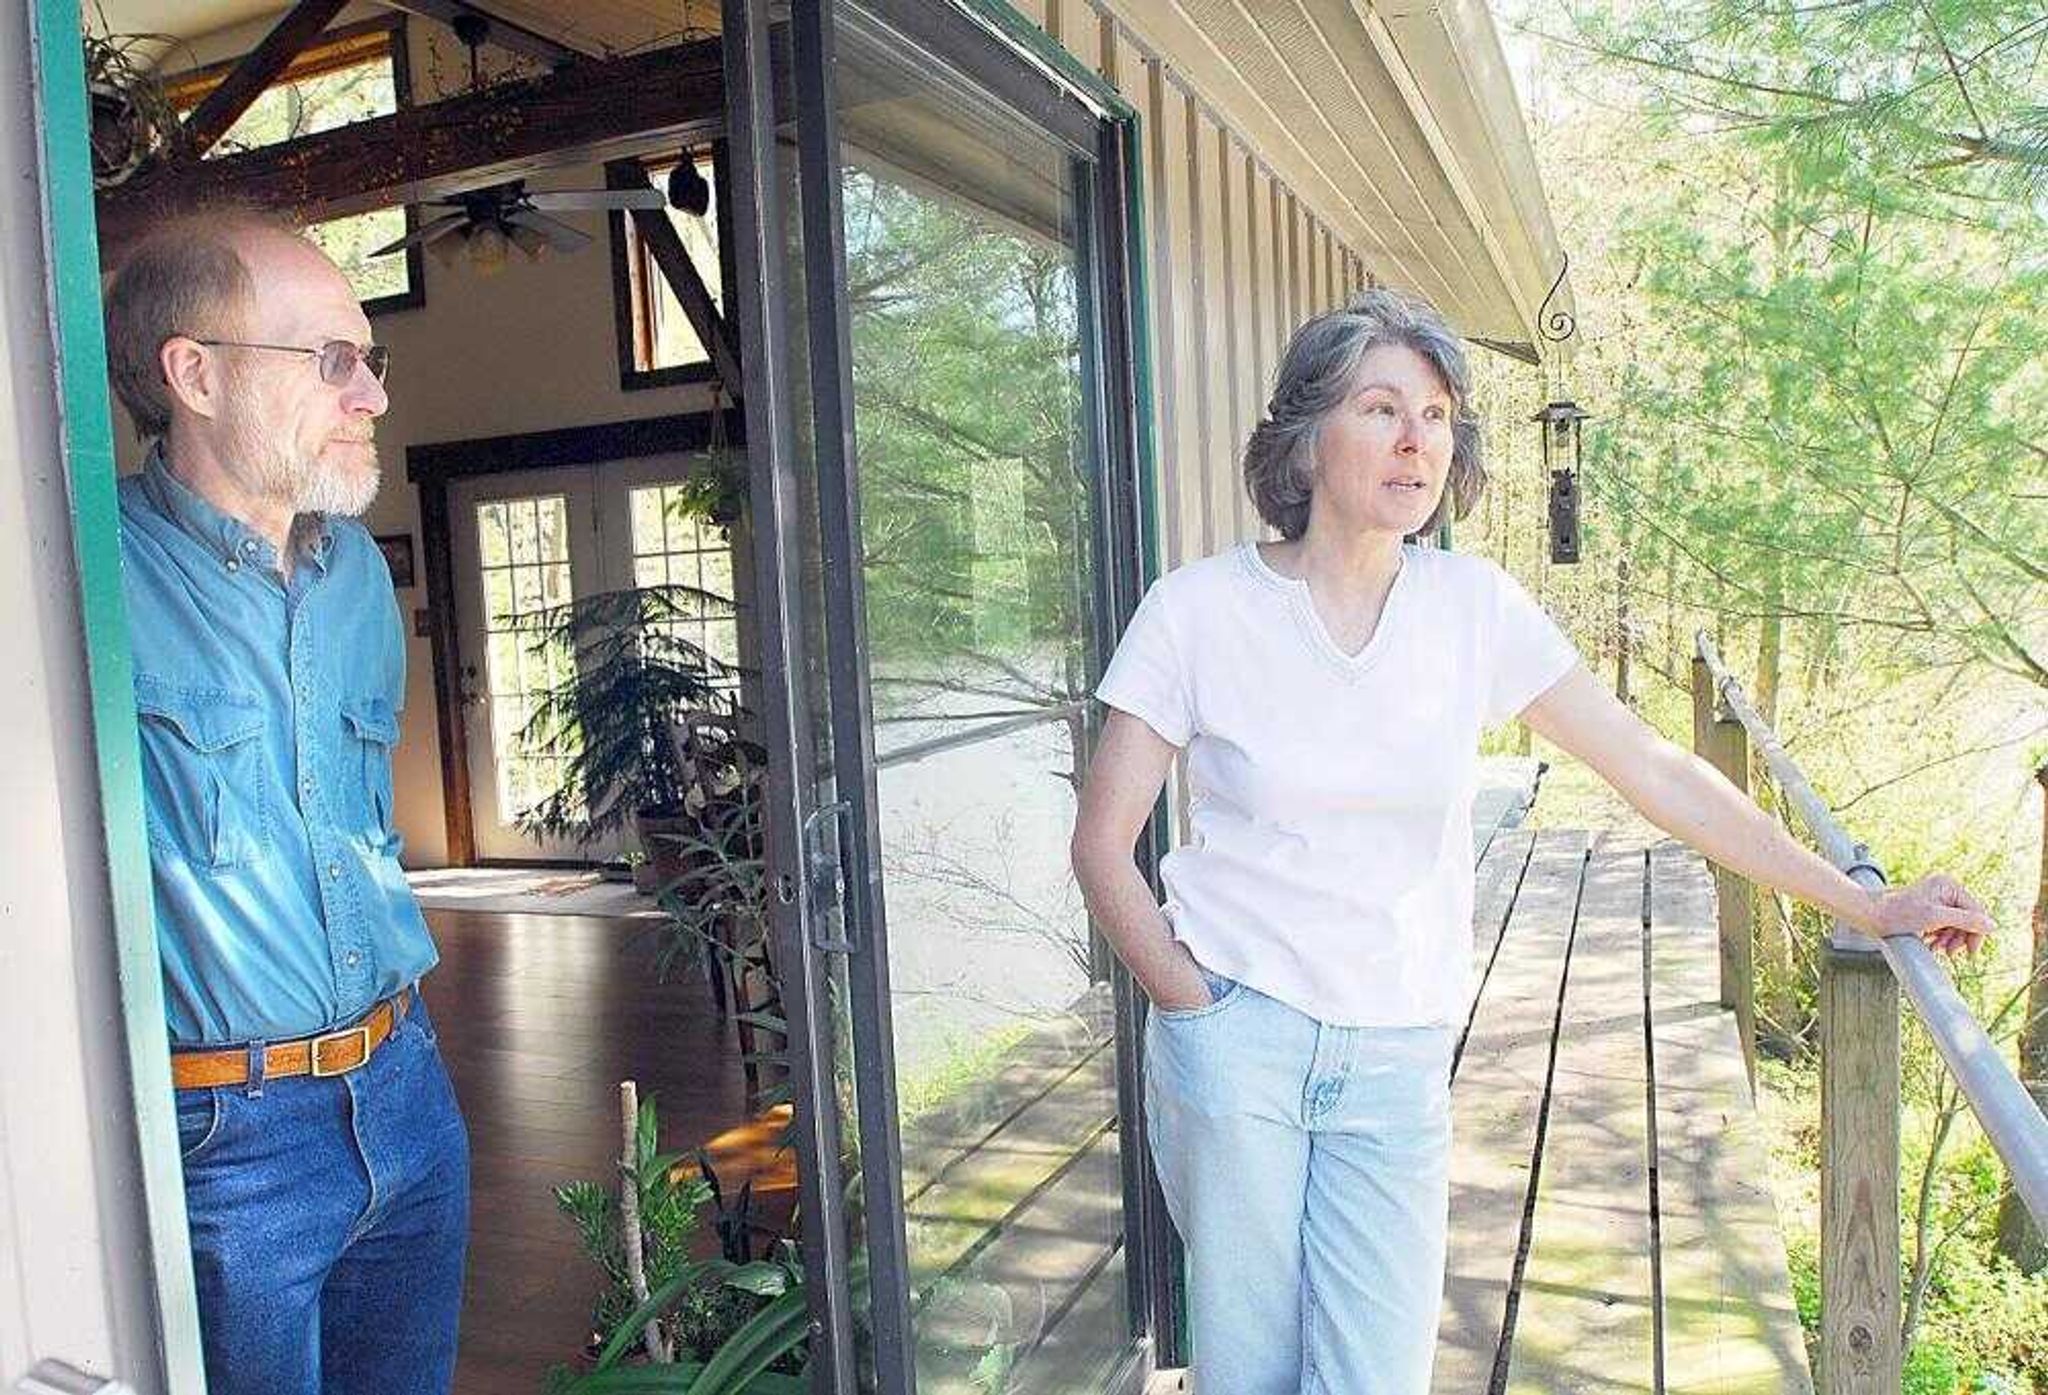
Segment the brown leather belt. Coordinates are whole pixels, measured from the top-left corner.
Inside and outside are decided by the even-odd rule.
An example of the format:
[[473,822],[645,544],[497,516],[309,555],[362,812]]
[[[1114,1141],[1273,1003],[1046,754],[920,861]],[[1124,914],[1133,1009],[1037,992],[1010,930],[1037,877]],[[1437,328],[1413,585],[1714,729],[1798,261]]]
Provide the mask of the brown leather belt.
[[[415,991],[409,987],[375,1005],[368,1014],[350,1026],[307,1038],[268,1044],[263,1053],[264,1079],[306,1075],[326,1077],[344,1074],[362,1067],[386,1040],[411,1007]],[[244,1048],[173,1051],[171,1062],[174,1088],[187,1089],[245,1084],[249,1076],[249,1050]]]

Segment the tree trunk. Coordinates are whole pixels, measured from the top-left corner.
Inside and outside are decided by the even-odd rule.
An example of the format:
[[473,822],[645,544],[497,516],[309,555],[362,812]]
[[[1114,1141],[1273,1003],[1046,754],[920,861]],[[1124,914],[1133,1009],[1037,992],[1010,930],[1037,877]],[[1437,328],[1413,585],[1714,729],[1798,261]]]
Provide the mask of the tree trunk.
[[[2048,764],[2043,764],[2034,774],[2044,792],[2041,864],[2032,914],[2031,977],[2019,1043],[2019,1076],[2036,1104],[2048,1113]],[[2008,1185],[2001,1200],[1998,1222],[1998,1248],[2025,1273],[2036,1274],[2048,1265],[2048,1238],[2034,1225],[2019,1195]]]
[[1631,621],[1628,590],[1630,569],[1628,556],[1625,551],[1617,561],[1616,576],[1616,614],[1615,691],[1617,699],[1625,705],[1632,705],[1630,664],[1631,658]]
[[1782,595],[1783,590],[1782,575],[1777,565],[1772,565],[1767,573],[1765,604],[1766,612],[1760,624],[1756,669],[1755,706],[1765,723],[1776,729],[1781,678],[1783,638]]

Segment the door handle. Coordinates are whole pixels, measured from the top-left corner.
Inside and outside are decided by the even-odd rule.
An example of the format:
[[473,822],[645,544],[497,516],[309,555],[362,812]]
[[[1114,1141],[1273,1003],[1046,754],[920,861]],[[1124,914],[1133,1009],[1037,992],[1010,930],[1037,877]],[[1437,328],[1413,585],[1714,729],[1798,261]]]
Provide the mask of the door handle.
[[[831,953],[852,954],[856,947],[851,938],[847,918],[841,824],[853,812],[851,803],[842,799],[819,807],[804,820],[801,832],[801,853],[804,864],[804,881],[811,895],[811,940],[817,948]],[[839,929],[835,932],[832,912],[839,911]]]

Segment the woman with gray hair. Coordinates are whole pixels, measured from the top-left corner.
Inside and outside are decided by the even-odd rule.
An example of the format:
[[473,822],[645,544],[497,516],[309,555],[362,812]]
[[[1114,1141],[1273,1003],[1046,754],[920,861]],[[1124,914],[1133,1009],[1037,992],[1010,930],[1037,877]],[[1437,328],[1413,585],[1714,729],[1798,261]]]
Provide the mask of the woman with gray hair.
[[[1157,1172],[1187,1250],[1197,1389],[1211,1395],[1419,1395],[1429,1387],[1446,1248],[1451,1050],[1471,997],[1471,807],[1481,729],[1515,719],[1592,766],[1650,821],[1746,877],[1800,897],[1871,935],[1918,935],[1939,951],[1974,950],[1993,926],[1980,904],[1947,876],[1873,894],[1804,849],[1707,764],[1661,738],[1590,675],[1562,631],[1510,576],[1487,560],[1414,543],[1474,504],[1485,480],[1463,346],[1435,310],[1412,295],[1374,289],[1300,327],[1285,352],[1269,407],[1244,449],[1246,488],[1277,541],[1246,543],[1163,576],[1141,603],[1097,692],[1111,710],[1081,798],[1071,856],[1091,913],[1152,1002],[1145,1033],[1145,1100]],[[1192,837],[1162,864],[1167,904],[1157,904],[1132,852],[1177,756],[1186,752]]]

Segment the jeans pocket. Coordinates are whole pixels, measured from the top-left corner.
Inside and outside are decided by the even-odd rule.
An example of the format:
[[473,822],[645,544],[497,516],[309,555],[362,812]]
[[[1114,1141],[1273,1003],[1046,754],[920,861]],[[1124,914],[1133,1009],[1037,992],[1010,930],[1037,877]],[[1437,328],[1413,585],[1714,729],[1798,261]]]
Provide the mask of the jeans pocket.
[[175,1091],[176,1122],[181,1162],[191,1163],[217,1136],[223,1111],[218,1088]]
[[1206,1017],[1219,1012],[1242,994],[1243,986],[1236,981],[1196,963],[1211,996],[1211,1001],[1204,1006],[1182,1009],[1155,1008],[1154,1012],[1162,1021],[1177,1022]]

